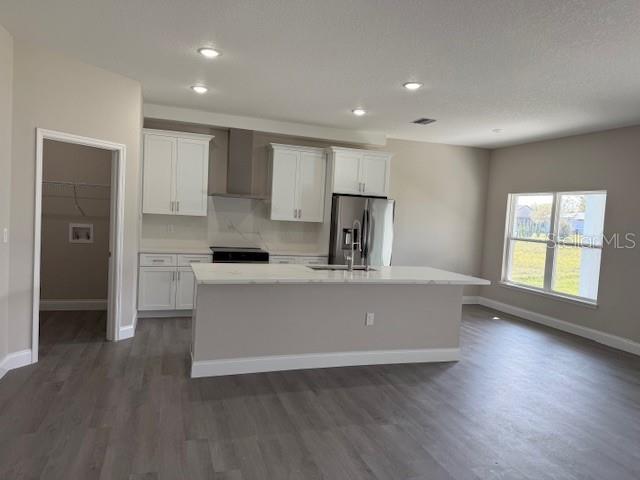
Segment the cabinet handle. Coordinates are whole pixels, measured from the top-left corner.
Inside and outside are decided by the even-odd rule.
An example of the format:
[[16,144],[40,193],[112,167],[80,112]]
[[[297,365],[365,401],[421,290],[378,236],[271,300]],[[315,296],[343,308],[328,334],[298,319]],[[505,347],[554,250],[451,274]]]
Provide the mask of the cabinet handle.
[[177,273],[177,280],[180,281],[181,273],[179,270]]
[[302,215],[302,209],[299,209],[298,212],[298,218],[300,219]]
[[297,209],[294,209],[294,218],[297,218]]
[[176,211],[179,212],[179,208],[180,204],[179,206],[179,201],[176,201]]

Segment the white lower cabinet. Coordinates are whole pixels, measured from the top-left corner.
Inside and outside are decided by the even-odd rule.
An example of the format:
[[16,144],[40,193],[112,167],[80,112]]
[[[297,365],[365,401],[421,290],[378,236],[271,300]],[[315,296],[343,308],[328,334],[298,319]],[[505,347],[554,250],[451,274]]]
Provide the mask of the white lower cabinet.
[[142,311],[179,310],[193,310],[195,291],[195,277],[189,263],[206,263],[211,262],[211,255],[153,254],[142,254],[140,258],[138,296],[138,310]]
[[176,293],[175,297],[176,301],[175,310],[193,309],[194,296],[195,292],[195,277],[191,267],[179,267],[177,271]]
[[171,310],[175,309],[175,297],[176,287],[175,283],[176,267],[140,267],[139,276],[139,289],[138,310]]

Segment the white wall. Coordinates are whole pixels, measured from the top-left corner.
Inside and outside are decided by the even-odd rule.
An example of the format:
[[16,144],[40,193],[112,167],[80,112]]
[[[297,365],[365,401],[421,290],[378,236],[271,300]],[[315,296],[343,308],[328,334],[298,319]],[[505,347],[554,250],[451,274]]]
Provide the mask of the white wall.
[[[384,150],[393,152],[390,182],[391,195],[396,201],[395,234],[392,264],[403,265],[430,266],[465,274],[477,275],[481,273],[482,250],[485,204],[487,189],[489,150],[412,141],[390,139]],[[465,295],[476,295],[479,287],[466,287]]]
[[142,115],[142,97],[140,84],[132,80],[47,51],[21,42],[16,42],[14,53],[14,93],[12,182],[11,199],[11,242],[9,324],[9,351],[31,348],[33,246],[34,238],[34,191],[36,128],[40,127],[125,144],[127,149],[125,189],[123,272],[123,325],[131,324],[135,314],[137,268],[139,180],[139,161]]
[[[640,127],[631,127],[522,145],[495,150],[491,157],[483,258],[483,277],[493,281],[494,285],[482,288],[482,295],[494,300],[569,322],[640,342],[640,297],[637,292],[640,267],[640,190],[637,185],[640,178]],[[605,215],[604,235],[635,233],[638,244],[632,249],[619,249],[605,245],[602,254],[597,310],[538,295],[499,286],[502,259],[505,219],[508,193],[558,191],[574,191],[578,190],[608,190]]]
[[10,227],[10,220],[11,161],[13,77],[13,39],[4,28],[0,25],[0,363],[8,352],[8,303],[10,244],[5,244],[2,239],[3,229]]

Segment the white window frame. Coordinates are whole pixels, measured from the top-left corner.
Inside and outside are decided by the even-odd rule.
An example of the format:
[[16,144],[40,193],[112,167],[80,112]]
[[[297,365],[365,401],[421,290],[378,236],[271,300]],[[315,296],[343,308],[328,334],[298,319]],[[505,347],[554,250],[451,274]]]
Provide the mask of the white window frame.
[[[604,242],[604,231],[603,240],[600,245],[593,245],[593,242],[584,242],[558,241],[559,211],[559,200],[562,195],[608,194],[606,190],[586,190],[582,191],[534,192],[509,193],[505,223],[503,255],[501,278],[502,285],[526,291],[590,306],[596,307],[598,300],[559,292],[552,290],[555,267],[556,253],[559,246],[568,247],[593,248],[603,250]],[[513,236],[513,224],[515,212],[516,200],[520,196],[552,196],[552,205],[550,218],[551,222],[548,240],[530,239],[524,239]],[[516,282],[509,279],[511,252],[512,245],[515,241],[547,244],[546,251],[543,288]]]

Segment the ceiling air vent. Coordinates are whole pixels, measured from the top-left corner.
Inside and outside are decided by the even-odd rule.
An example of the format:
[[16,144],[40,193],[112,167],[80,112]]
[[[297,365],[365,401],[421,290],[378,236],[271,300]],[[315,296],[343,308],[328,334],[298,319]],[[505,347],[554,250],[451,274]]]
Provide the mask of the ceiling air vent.
[[424,118],[420,118],[418,119],[413,121],[412,123],[420,125],[427,125],[436,122],[436,120],[434,119]]

